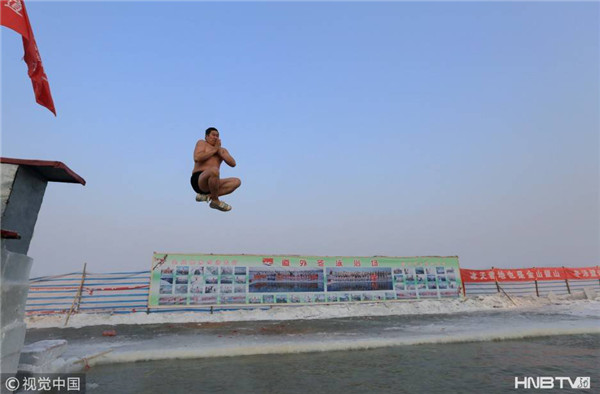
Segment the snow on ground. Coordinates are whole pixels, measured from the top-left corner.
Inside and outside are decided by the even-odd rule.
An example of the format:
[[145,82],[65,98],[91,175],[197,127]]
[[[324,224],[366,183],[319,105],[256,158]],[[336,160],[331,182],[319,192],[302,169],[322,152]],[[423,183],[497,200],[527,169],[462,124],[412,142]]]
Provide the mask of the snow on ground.
[[[186,312],[152,313],[139,312],[126,314],[94,314],[80,313],[71,316],[67,327],[79,327],[101,325],[181,323],[286,320],[321,319],[366,316],[379,316],[462,313],[499,309],[536,309],[551,305],[556,305],[568,308],[576,307],[584,313],[600,316],[600,295],[593,291],[588,291],[567,295],[555,295],[551,293],[548,297],[509,297],[502,295],[473,296],[457,299],[441,299],[382,302],[378,303],[357,303],[292,306],[274,306],[268,309],[246,309],[210,312]],[[62,328],[66,319],[65,315],[48,315],[44,316],[30,316],[25,319],[28,329],[53,327]]]

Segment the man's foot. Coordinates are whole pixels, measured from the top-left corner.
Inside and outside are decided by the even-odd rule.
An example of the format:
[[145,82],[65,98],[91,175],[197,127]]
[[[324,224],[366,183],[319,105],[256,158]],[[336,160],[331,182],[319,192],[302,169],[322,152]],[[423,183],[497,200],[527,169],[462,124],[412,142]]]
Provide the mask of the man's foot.
[[230,211],[232,208],[230,205],[222,201],[211,201],[209,205],[211,208],[226,212],[226,211]]
[[208,202],[210,199],[210,195],[208,194],[197,193],[196,197],[196,201],[201,202]]

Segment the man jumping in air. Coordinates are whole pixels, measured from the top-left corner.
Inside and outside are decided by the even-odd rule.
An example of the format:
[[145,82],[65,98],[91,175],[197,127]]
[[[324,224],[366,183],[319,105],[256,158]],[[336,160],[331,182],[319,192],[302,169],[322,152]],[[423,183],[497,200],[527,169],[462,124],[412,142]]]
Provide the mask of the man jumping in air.
[[231,167],[236,167],[236,162],[226,149],[221,147],[221,141],[219,135],[219,131],[213,127],[209,127],[205,133],[205,139],[197,142],[194,152],[194,166],[191,178],[191,183],[192,187],[197,194],[196,201],[203,202],[210,201],[210,207],[222,211],[229,211],[233,208],[228,204],[219,200],[219,196],[230,194],[242,184],[240,178],[220,178],[220,165],[224,161]]

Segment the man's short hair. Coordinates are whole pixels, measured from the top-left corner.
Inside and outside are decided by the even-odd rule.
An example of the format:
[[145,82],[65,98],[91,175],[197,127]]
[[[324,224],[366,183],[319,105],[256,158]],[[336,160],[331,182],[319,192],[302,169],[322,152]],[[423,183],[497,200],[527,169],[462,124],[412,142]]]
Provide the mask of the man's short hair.
[[214,127],[211,127],[207,128],[205,132],[205,136],[207,136],[213,131],[217,131],[218,133],[218,130]]

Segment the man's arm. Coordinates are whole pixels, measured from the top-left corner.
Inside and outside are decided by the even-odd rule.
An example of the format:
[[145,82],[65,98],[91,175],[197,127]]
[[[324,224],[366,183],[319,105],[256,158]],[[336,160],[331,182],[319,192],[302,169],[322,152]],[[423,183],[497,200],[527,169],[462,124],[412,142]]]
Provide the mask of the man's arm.
[[215,147],[210,146],[209,144],[201,140],[197,142],[194,152],[194,161],[198,162],[202,162],[206,160],[215,154],[219,151],[220,147],[215,146]]
[[229,153],[226,148],[220,148],[218,152],[219,156],[231,167],[235,167],[236,166],[236,162],[235,160]]

